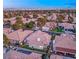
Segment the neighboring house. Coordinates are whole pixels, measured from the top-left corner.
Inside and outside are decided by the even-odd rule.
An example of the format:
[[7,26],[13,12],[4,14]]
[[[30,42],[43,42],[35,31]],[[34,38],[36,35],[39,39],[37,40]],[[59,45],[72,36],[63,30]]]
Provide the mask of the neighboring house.
[[10,23],[4,23],[3,26],[3,28],[10,28]]
[[26,24],[24,23],[29,23],[30,22],[29,18],[22,18],[23,23]]
[[74,59],[76,58],[66,57],[66,56],[54,55],[52,54],[50,57],[50,59]]
[[52,20],[56,21],[57,19],[57,14],[55,13],[54,12],[51,16],[51,20]]
[[10,28],[11,22],[9,20],[5,21],[3,19],[3,28]]
[[[4,56],[4,59],[43,59],[41,58],[41,54],[33,53],[32,51],[31,53],[28,53],[28,50],[26,54],[15,51],[14,50],[11,50],[6,54],[6,56]],[[5,58],[5,57],[7,57]]]
[[68,17],[70,16],[66,14],[65,17],[66,18],[62,21],[64,22],[68,22]]
[[57,23],[55,22],[47,22],[42,28],[43,31],[46,31],[54,29],[57,27]]
[[16,19],[12,19],[14,20],[11,20],[11,23],[12,25],[16,23]]
[[43,14],[38,14],[38,17],[36,18],[45,18],[41,15]]
[[43,26],[42,29],[42,31],[49,31],[51,29],[49,27]]
[[[24,30],[20,29],[15,31],[14,31],[8,34],[5,35],[10,39],[12,43],[15,43],[17,41],[22,42],[25,38],[27,36],[34,31],[28,30],[22,31]],[[8,31],[7,29],[6,31]]]
[[32,30],[36,30],[35,31],[40,29],[41,28],[36,26],[32,28],[34,29]]
[[15,24],[16,20],[16,17],[11,18],[7,19],[6,18],[3,20],[5,24],[5,21],[10,21],[12,23],[10,24]]
[[28,15],[32,18],[33,18],[33,15],[32,14]]
[[47,20],[49,20],[50,21],[52,17],[53,16],[47,16]]
[[63,59],[63,56],[55,55],[52,54],[50,57],[50,59]]
[[47,16],[47,14],[42,14],[43,16]]
[[[24,24],[27,23],[29,23],[31,21],[36,21],[38,19],[30,18],[23,18],[22,16],[22,20]],[[15,24],[16,23],[16,19],[9,20],[11,21],[11,24]]]
[[12,32],[11,28],[3,28],[3,33],[6,35]]
[[77,26],[75,24],[65,23],[58,23],[59,28],[60,27],[64,27],[63,28],[66,33],[74,33],[75,31],[74,30],[74,26]]
[[62,52],[62,53],[66,54],[66,53],[75,55],[76,53],[76,39],[75,35],[63,34],[59,35],[61,36],[56,36],[55,38],[55,42],[53,48],[54,46],[54,51],[58,52]]
[[33,18],[28,20],[32,21],[36,21],[38,19],[36,18]]
[[73,23],[77,24],[76,23],[76,17],[73,17]]
[[2,20],[7,21],[9,20],[10,21],[15,19],[17,17],[13,17],[11,18],[5,18]]
[[39,30],[35,32],[29,36],[26,40],[29,45],[29,46],[40,49],[43,49],[43,47],[49,44],[51,37],[52,36],[47,33],[43,32]]

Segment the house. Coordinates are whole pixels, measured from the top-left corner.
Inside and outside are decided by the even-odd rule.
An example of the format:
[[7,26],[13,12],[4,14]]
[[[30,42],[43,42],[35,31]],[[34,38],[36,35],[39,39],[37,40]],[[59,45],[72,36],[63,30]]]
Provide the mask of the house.
[[42,29],[42,31],[49,31],[51,29],[49,27],[43,26]]
[[55,22],[47,22],[42,28],[43,31],[46,31],[54,29],[57,27],[57,23]]
[[52,54],[50,57],[50,59],[76,59],[74,58],[64,56],[56,55]]
[[33,18],[33,14],[32,13],[28,15],[31,16],[29,17]]
[[77,24],[76,23],[76,17],[73,17],[73,23]]
[[24,23],[29,23],[31,21],[27,18],[22,18],[23,23],[26,24]]
[[50,59],[63,59],[63,56],[55,55],[52,54],[50,57]]
[[45,18],[41,15],[43,14],[38,14],[38,17],[36,18]]
[[12,32],[11,28],[3,28],[3,33],[6,35]]
[[68,22],[68,19],[69,15],[67,14],[66,13],[65,18],[63,21],[64,22]]
[[47,20],[49,20],[50,21],[52,17],[53,16],[47,16]]
[[74,30],[74,26],[77,26],[75,24],[65,23],[58,23],[59,28],[60,27],[64,27],[63,28],[66,33],[74,33],[75,31]]
[[37,31],[36,31],[27,38],[26,39],[26,43],[28,43],[30,47],[38,48],[39,49],[43,49],[43,47],[48,45],[50,41],[51,37],[52,36],[47,33],[43,32],[39,30]]
[[32,21],[36,21],[38,19],[36,18],[33,18],[28,20]]
[[43,16],[47,16],[47,14],[42,14]]
[[10,24],[12,24],[8,21],[4,21],[3,28],[10,28]]
[[8,18],[3,19],[4,23],[6,22],[4,21],[10,21],[12,23],[10,24],[15,24],[16,20],[16,17],[11,18],[7,19]]
[[[22,53],[12,50],[11,50],[5,55],[7,56],[4,56],[5,59],[41,59],[41,54],[39,54],[31,52],[30,54],[26,54]],[[6,57],[7,58],[5,58],[5,57]]]
[[9,20],[10,21],[15,19],[17,17],[13,17],[11,18],[5,18],[2,20],[7,21]]
[[16,19],[12,19],[14,20],[11,20],[11,23],[12,25],[16,23]]
[[63,52],[61,53],[68,54],[66,53],[71,54],[75,55],[76,53],[76,39],[75,35],[65,34],[61,34],[60,36],[56,36],[55,38],[55,42],[53,46],[54,47],[54,51],[59,52]]
[[[11,43],[15,43],[17,41],[22,42],[25,38],[27,36],[34,31],[28,30],[22,31],[24,30],[20,29],[15,31],[14,31],[8,34],[5,35],[11,40]],[[7,30],[6,29],[6,31],[7,31]]]
[[52,20],[56,21],[57,19],[57,13],[53,13],[51,16],[51,20]]

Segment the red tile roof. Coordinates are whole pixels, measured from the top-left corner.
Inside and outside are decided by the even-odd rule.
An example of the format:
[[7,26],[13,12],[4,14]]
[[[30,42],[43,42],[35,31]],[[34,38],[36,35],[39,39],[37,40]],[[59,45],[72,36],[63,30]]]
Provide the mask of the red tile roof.
[[23,41],[26,36],[33,32],[34,31],[28,30],[22,31],[22,29],[18,29],[20,30],[13,31],[12,33],[7,34],[7,37],[10,39],[20,41],[20,42]]
[[11,50],[6,54],[6,59],[41,59],[41,54],[33,53],[33,52],[30,54],[26,54],[15,51]]
[[54,48],[55,46],[57,51],[62,51],[71,53],[75,53],[76,49],[76,44],[75,40],[76,40],[74,35],[65,34],[61,34],[61,36],[56,36],[55,39],[55,43]]
[[46,45],[44,44],[48,45],[51,38],[52,37],[48,34],[39,30],[40,31],[37,31],[29,36],[27,39],[27,42],[31,45],[33,45],[39,47]]

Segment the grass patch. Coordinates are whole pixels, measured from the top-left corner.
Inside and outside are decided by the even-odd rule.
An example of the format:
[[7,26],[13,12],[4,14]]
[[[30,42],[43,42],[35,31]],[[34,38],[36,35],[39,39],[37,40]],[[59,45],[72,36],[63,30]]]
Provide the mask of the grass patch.
[[54,32],[64,32],[64,30],[60,28],[56,27],[58,28],[56,28],[53,30],[50,31]]
[[33,47],[29,47],[29,45],[22,45],[22,48],[31,49],[29,50],[34,50],[42,52],[44,52],[44,50],[35,48]]

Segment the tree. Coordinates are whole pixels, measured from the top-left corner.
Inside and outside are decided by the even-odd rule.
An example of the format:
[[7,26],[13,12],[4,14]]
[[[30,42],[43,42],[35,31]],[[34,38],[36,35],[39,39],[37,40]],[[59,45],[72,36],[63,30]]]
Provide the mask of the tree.
[[3,36],[3,41],[4,45],[9,46],[10,45],[10,41],[4,33]]
[[25,28],[30,29],[32,29],[33,28],[35,23],[32,21],[30,22],[25,24]]
[[16,30],[19,29],[23,29],[24,27],[24,23],[22,22],[22,18],[19,16],[17,16],[16,19],[16,23],[12,25],[12,28]]
[[45,19],[47,18],[38,18],[37,22],[37,26],[41,27],[45,25],[47,20]]
[[65,17],[62,15],[58,15],[57,20],[58,18],[58,22],[62,22],[62,19],[63,21]]

